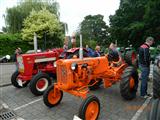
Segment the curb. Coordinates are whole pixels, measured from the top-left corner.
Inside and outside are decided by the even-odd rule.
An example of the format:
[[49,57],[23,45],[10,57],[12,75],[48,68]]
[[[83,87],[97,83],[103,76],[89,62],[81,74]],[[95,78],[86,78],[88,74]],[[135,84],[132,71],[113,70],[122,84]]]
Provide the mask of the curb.
[[12,85],[12,83],[8,83],[0,85],[0,87],[6,87]]
[[16,63],[14,62],[11,62],[7,63],[0,63],[0,65],[14,65]]

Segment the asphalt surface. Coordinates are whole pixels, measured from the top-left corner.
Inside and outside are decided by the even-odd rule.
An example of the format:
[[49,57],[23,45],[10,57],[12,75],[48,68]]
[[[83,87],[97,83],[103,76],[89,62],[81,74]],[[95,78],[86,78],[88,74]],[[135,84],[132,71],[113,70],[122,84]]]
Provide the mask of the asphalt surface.
[[[9,106],[9,109],[14,110],[15,113],[20,117],[26,120],[73,120],[74,115],[78,115],[78,111],[80,106],[83,100],[79,98],[69,94],[65,93],[61,102],[59,105],[53,108],[49,108],[44,105],[43,101],[42,96],[36,97],[38,96],[35,96],[30,92],[29,87],[18,89],[11,85],[10,84],[10,78],[15,69],[15,65],[6,65],[8,64],[2,65],[1,63],[0,68],[0,98],[3,102]],[[118,83],[107,89],[103,88],[103,86],[101,86],[98,90],[90,92],[90,95],[95,95],[99,98],[101,106],[101,108],[100,115],[98,120],[146,120],[147,113],[150,109],[150,105],[148,105],[145,109],[140,112],[143,112],[139,114],[138,118],[134,119],[133,118],[137,112],[142,106],[145,102],[147,100],[142,98],[139,96],[139,92],[138,90],[137,97],[137,98],[131,101],[127,101],[122,98],[120,94],[119,85],[119,83]],[[150,81],[149,86],[149,92],[152,92],[152,84]],[[6,87],[5,84],[9,84]]]

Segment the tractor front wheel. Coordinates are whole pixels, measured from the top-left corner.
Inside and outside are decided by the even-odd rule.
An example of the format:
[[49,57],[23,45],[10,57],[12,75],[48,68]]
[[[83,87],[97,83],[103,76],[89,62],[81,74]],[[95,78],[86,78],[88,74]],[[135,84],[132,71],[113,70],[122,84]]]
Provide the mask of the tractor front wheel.
[[156,98],[160,98],[160,68],[157,67],[159,66],[154,66],[153,75],[153,97]]
[[138,86],[138,73],[134,67],[132,66],[130,66],[125,69],[123,74],[122,75],[120,85],[120,92],[122,97],[127,100],[131,100],[135,98],[136,96],[136,94]]
[[160,100],[158,99],[153,99],[151,106],[151,109],[148,115],[148,119],[146,120],[160,120]]
[[[27,86],[30,81],[26,81],[20,80],[18,78],[19,73],[20,72],[16,71],[12,74],[11,78],[11,82],[14,87],[19,88],[23,88]],[[20,83],[21,83],[21,84],[20,85]]]
[[50,75],[48,75],[45,73],[39,73],[35,75],[32,79],[30,83],[30,89],[33,94],[37,96],[40,95],[42,95],[47,88],[51,85],[51,80],[49,76]]
[[49,107],[53,107],[59,104],[61,101],[63,97],[63,92],[61,90],[57,89],[56,90],[55,92],[54,85],[50,85],[52,86],[48,87],[48,89],[44,92],[43,97],[43,101],[45,105]]
[[100,104],[99,99],[95,96],[90,96],[86,98],[82,103],[79,110],[79,118],[81,118],[83,120],[97,120],[99,116],[100,110]]

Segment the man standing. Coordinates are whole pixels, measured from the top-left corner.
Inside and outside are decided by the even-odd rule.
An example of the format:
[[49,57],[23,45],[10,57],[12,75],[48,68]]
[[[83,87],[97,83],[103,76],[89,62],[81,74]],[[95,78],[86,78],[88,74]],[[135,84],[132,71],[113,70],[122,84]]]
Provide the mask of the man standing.
[[148,83],[148,79],[150,71],[150,54],[149,50],[150,46],[154,43],[154,38],[152,37],[147,37],[146,40],[146,42],[140,46],[139,51],[139,67],[141,71],[141,86],[140,93],[143,98],[146,98],[151,96],[151,95],[147,93]]

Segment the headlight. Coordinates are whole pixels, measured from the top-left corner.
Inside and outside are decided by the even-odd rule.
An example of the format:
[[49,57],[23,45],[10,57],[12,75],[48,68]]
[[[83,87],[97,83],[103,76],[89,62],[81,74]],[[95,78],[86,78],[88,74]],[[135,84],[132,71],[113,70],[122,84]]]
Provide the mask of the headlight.
[[74,70],[76,70],[78,68],[78,64],[76,63],[72,63],[71,65],[71,69]]
[[57,65],[55,61],[54,63],[54,67],[57,67]]

